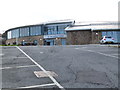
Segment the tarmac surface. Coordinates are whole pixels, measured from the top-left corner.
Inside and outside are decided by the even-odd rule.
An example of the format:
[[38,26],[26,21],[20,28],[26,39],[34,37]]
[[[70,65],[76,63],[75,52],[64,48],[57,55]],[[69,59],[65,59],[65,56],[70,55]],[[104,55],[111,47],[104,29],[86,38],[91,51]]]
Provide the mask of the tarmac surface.
[[[73,45],[71,46],[6,46],[2,47],[2,53],[0,57],[2,57],[2,61],[0,69],[1,72],[2,70],[2,88],[8,90],[16,89],[35,88],[63,88],[117,88],[118,86],[118,57],[120,53],[118,53],[119,49],[119,48],[114,47],[110,47],[103,45]],[[49,77],[39,77],[38,79],[34,73],[34,71],[42,71]],[[46,72],[49,71],[56,72],[57,76],[53,76]]]

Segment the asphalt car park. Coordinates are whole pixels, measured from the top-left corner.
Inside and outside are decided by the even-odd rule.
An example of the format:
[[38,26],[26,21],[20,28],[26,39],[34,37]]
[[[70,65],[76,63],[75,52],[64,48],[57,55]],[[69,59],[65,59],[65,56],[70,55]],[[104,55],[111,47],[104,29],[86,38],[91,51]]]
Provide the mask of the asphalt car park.
[[[64,89],[65,88],[117,88],[118,86],[118,63],[119,55],[118,51],[119,48],[114,47],[110,47],[103,45],[73,45],[71,46],[18,46],[13,46],[7,47],[9,46],[2,47],[2,66],[0,69],[2,72],[2,88],[5,89],[9,90],[14,89],[22,89],[29,88],[27,89],[34,88],[60,88]],[[45,75],[46,73],[47,77],[36,77],[35,73],[34,72],[36,71],[42,71]],[[53,76],[50,74],[46,72],[48,71],[56,73],[56,76]]]

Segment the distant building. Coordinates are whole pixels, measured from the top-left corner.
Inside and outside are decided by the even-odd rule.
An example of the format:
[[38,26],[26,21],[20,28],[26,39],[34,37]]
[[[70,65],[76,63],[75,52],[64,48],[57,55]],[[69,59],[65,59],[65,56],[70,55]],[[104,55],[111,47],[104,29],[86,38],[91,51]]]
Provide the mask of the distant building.
[[2,45],[2,34],[0,34],[0,45]]
[[23,26],[10,29],[5,32],[3,36],[4,36],[4,40],[6,40],[5,44],[6,43],[8,45],[18,44],[23,45],[73,45],[90,44],[97,44],[101,40],[103,36],[110,36],[114,38],[116,43],[120,43],[120,32],[119,23],[117,22],[99,22],[81,23],[75,23],[75,21],[73,20],[67,20],[63,21],[60,21],[48,22],[40,24],[34,25]]
[[6,34],[6,44],[9,45],[17,44],[26,45],[66,45],[66,37],[67,37],[66,33],[64,29],[67,27],[72,25],[74,21],[72,20],[64,20],[60,21],[48,22],[36,25],[31,25],[18,27],[10,29],[5,32]]
[[119,23],[117,22],[93,22],[89,23],[78,23],[77,25],[77,23],[72,26],[66,28],[65,30],[67,33],[67,44],[69,45],[73,45],[88,44],[95,44],[99,43],[99,42],[102,38],[104,36],[110,36],[114,38],[116,43],[120,43],[120,30]]
[[6,36],[7,38],[7,33],[3,33],[2,36],[2,45],[6,45],[6,41],[7,39]]

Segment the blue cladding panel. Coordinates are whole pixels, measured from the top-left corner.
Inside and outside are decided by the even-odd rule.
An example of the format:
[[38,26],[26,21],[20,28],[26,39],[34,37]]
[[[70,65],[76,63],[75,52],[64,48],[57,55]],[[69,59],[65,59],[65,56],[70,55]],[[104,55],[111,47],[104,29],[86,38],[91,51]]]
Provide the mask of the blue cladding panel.
[[61,39],[62,45],[66,45],[66,39]]
[[102,32],[102,37],[105,36],[110,36],[114,38],[116,43],[120,42],[120,31],[104,31],[106,32]]

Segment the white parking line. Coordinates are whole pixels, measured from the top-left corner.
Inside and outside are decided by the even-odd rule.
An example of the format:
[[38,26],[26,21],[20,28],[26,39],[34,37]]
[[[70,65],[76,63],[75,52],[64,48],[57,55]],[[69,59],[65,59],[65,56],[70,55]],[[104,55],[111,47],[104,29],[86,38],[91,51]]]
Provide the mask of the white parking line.
[[3,56],[5,54],[0,54],[0,56]]
[[91,50],[84,50],[87,51],[97,53],[102,55],[111,57],[119,59],[117,58],[120,58],[112,55],[111,55],[99,52],[98,52]]
[[56,80],[56,79],[51,76],[46,70],[33,59],[28,55],[21,49],[17,46],[16,47],[24,54],[34,63],[45,73],[46,73],[51,80],[62,90],[65,90],[64,87],[59,84]]
[[26,57],[13,57],[16,58],[28,58]]
[[110,54],[113,55],[120,55],[120,54],[116,53],[118,54]]
[[40,52],[40,54],[43,54],[43,52]]
[[84,48],[88,48],[86,47],[81,47]]
[[53,86],[57,84],[53,83],[50,83],[52,84],[47,84],[37,85],[24,87],[18,87],[15,89],[24,89],[33,88],[42,87],[49,86]]
[[[113,54],[107,54],[99,52],[97,52],[95,51],[82,48],[81,49],[82,50],[92,52],[97,53],[102,55],[111,57],[119,59],[117,58],[120,58],[116,56],[112,56],[115,54],[111,55]],[[74,48],[76,49],[80,49],[81,48]]]
[[79,48],[74,48],[77,49],[81,49]]
[[6,67],[0,68],[0,70],[9,69],[17,68],[21,68],[34,67],[38,65],[25,65],[27,66],[22,66],[10,67]]
[[1,59],[6,59],[10,58],[14,59],[12,58],[29,58],[27,57],[5,57]]

